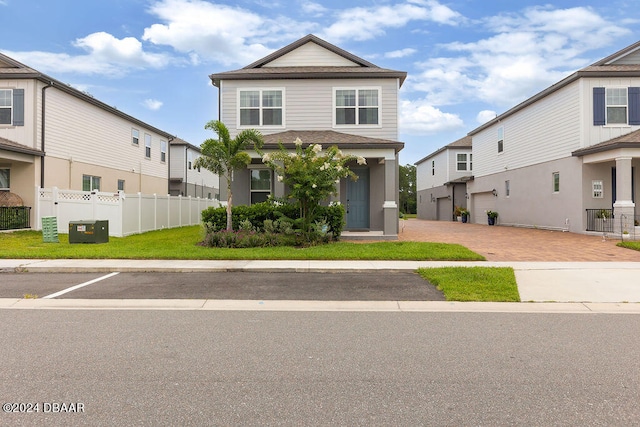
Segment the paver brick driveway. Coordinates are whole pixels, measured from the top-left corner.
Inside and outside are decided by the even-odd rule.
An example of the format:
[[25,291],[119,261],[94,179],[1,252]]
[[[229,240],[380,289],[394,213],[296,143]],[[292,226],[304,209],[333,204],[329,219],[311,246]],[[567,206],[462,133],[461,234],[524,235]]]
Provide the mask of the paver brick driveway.
[[414,219],[400,221],[399,241],[422,241],[452,243],[458,243],[484,256],[489,261],[557,261],[561,262],[582,261],[617,261],[621,262],[640,261],[640,252],[615,246],[620,240],[612,239],[603,240],[602,236],[593,236],[574,233],[502,226],[494,226],[446,221],[429,221]]

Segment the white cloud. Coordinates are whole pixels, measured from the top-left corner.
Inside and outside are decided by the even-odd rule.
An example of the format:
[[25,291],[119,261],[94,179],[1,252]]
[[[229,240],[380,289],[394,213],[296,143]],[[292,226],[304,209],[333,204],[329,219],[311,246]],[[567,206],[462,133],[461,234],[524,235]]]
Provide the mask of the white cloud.
[[401,58],[405,57],[410,56],[417,52],[417,50],[412,48],[407,48],[403,49],[390,52],[385,53],[384,56],[387,58]]
[[306,1],[301,4],[302,11],[306,14],[312,15],[317,17],[323,15],[328,12],[328,9],[321,5],[321,4],[310,1]]
[[476,121],[480,124],[483,124],[493,119],[497,116],[497,112],[490,110],[481,110],[476,117]]
[[145,99],[142,104],[144,106],[149,109],[154,111],[158,110],[163,106],[163,102],[153,99]]
[[405,3],[391,5],[351,8],[338,13],[338,20],[323,31],[321,36],[336,42],[344,40],[351,40],[362,41],[371,39],[384,34],[387,28],[400,28],[406,25],[411,21],[429,21],[441,24],[452,25],[458,24],[462,19],[460,14],[432,0],[415,0]]
[[159,45],[172,46],[176,51],[215,61],[227,66],[234,64],[246,65],[273,51],[265,45],[272,42],[289,42],[314,26],[314,24],[299,22],[284,17],[272,20],[245,9],[212,3],[200,0],[161,0],[150,5],[149,12],[164,22],[152,25],[144,30],[143,40]]
[[480,100],[502,106],[514,105],[589,63],[583,56],[592,50],[607,46],[616,38],[629,33],[627,29],[607,21],[589,8],[552,9],[548,7],[537,7],[524,10],[521,14],[502,15],[485,20],[486,28],[496,35],[470,43],[453,42],[439,47],[451,52],[452,56],[435,58],[416,65],[424,72],[409,78],[407,88],[427,93],[425,99],[436,105],[447,105]]
[[400,104],[400,121],[399,126],[403,133],[418,135],[432,134],[462,129],[464,124],[461,118],[457,115],[443,112],[424,100],[409,101],[404,99]]

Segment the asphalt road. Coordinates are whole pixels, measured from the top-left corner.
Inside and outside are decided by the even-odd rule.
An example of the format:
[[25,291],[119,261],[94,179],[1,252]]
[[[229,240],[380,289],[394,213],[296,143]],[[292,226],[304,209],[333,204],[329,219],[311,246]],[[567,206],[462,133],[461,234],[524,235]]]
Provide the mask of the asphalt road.
[[[497,425],[637,425],[640,418],[640,339],[640,316],[592,314],[424,313],[220,312],[112,310],[0,310],[0,403],[39,403],[39,413],[0,413],[0,425],[186,425],[432,425],[436,426]],[[82,404],[83,413],[52,413],[55,404],[78,407]]]
[[110,277],[100,273],[0,273],[0,298],[21,298],[28,294],[42,298],[97,279],[101,280],[60,295],[55,298],[94,299],[234,299],[265,300],[400,301],[444,301],[444,295],[416,273],[380,271],[382,272],[334,273],[255,272],[175,273],[120,273]]

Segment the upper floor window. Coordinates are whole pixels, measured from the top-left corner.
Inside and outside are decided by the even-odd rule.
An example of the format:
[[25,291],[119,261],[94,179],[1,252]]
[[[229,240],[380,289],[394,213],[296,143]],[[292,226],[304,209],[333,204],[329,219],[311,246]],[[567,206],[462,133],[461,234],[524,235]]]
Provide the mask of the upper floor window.
[[239,90],[239,126],[283,126],[283,89],[256,89],[254,90]]
[[602,126],[606,125],[617,126],[640,125],[640,87],[593,87],[593,122],[594,126]]
[[497,131],[497,139],[498,153],[502,153],[504,150],[504,127],[499,127]]
[[190,170],[192,169],[193,163],[193,156],[192,152],[189,151],[187,154],[187,169]]
[[145,156],[146,158],[150,158],[151,156],[151,143],[152,139],[151,135],[147,134],[145,134]]
[[139,145],[139,130],[137,129],[132,129],[132,144],[137,145]]
[[102,178],[97,176],[83,175],[83,191],[100,191],[101,179]]
[[166,162],[166,159],[167,145],[166,141],[161,140],[160,143],[161,157],[160,159],[162,163]]
[[472,154],[470,153],[458,153],[457,155],[456,170],[461,172],[466,171],[472,171]]
[[435,174],[435,162],[433,159],[431,163],[431,168],[432,176],[436,175]]
[[6,191],[10,190],[10,169],[8,168],[0,168],[0,191]]
[[380,88],[344,89],[340,89],[335,89],[334,95],[335,121],[335,126],[350,125],[379,125],[380,121]]
[[10,125],[14,122],[12,120],[13,100],[13,95],[11,89],[0,89],[0,124],[6,125]]

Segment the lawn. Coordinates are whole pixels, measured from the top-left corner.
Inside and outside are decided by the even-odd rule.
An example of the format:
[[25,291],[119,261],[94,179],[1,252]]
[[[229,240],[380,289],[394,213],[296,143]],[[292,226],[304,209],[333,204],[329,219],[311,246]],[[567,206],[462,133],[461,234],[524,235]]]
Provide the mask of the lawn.
[[519,302],[520,298],[513,269],[509,268],[465,267],[445,267],[443,268],[424,268],[417,270],[420,275],[444,293],[446,300],[451,301],[510,302]]
[[621,242],[616,245],[618,246],[634,250],[640,251],[640,242],[638,241],[633,241],[629,242]]
[[109,243],[99,244],[68,244],[68,234],[59,235],[60,243],[43,243],[42,233],[35,231],[23,231],[0,234],[0,258],[70,259],[172,259],[223,260],[254,259],[277,260],[458,260],[484,260],[483,256],[475,253],[460,245],[439,243],[386,241],[373,243],[355,243],[343,241],[306,248],[283,247],[267,248],[233,249],[207,248],[196,245],[202,238],[200,225],[148,232],[121,238],[110,237]]

